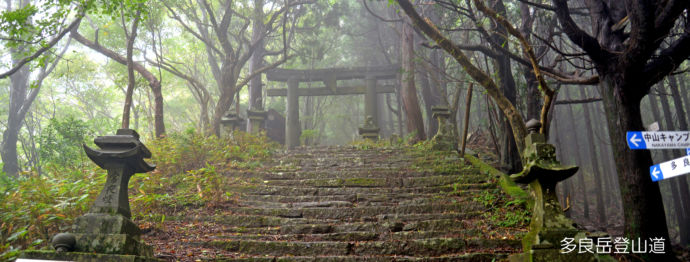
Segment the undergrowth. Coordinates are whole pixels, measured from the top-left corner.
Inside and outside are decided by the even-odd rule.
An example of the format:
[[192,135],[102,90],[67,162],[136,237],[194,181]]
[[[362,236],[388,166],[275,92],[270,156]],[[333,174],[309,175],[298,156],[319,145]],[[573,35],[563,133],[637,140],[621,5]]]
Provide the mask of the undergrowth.
[[[256,135],[238,132],[229,137],[206,136],[190,130],[182,133],[174,133],[164,138],[144,142],[152,153],[153,157],[148,161],[157,165],[156,170],[149,173],[134,175],[129,184],[129,193],[133,220],[140,222],[161,221],[181,207],[191,205],[199,207],[207,206],[211,207],[233,202],[237,196],[224,192],[224,186],[233,184],[250,183],[233,174],[260,167],[261,161],[271,156],[279,145],[269,141],[264,134]],[[12,178],[0,173],[0,261],[10,261],[16,258],[21,250],[29,248],[38,248],[47,245],[51,236],[59,232],[69,231],[74,218],[87,212],[105,182],[106,172],[82,156],[67,164],[46,163],[41,175],[36,172],[27,172],[20,174],[18,178]],[[75,143],[73,147],[80,148],[81,144]]]
[[473,201],[480,203],[488,210],[481,215],[492,224],[502,227],[524,227],[528,225],[531,219],[531,215],[529,211],[524,208],[524,200],[507,198],[505,194],[502,194],[500,189],[484,190],[478,195],[473,198]]

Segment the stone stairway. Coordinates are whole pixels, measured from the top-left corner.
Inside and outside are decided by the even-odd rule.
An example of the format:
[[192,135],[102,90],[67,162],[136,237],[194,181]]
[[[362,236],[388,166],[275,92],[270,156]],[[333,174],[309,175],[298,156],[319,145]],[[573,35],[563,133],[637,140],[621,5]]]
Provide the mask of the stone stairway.
[[175,260],[207,261],[498,261],[506,259],[509,254],[522,251],[519,237],[526,231],[525,224],[515,227],[502,227],[497,219],[504,214],[494,214],[490,205],[503,205],[504,201],[487,204],[484,198],[510,200],[497,188],[496,179],[463,162],[454,153],[438,154],[424,154],[406,148],[384,149],[363,149],[349,146],[302,148],[279,154],[266,170],[227,175],[243,177],[254,183],[250,185],[230,185],[227,190],[239,196],[237,204],[197,214],[189,214],[176,218],[167,225],[172,230],[182,230],[193,226],[199,234],[183,239],[166,239],[159,234],[144,239],[154,245],[162,258],[167,256],[161,251],[172,241],[184,242],[188,248],[188,254],[175,254]]

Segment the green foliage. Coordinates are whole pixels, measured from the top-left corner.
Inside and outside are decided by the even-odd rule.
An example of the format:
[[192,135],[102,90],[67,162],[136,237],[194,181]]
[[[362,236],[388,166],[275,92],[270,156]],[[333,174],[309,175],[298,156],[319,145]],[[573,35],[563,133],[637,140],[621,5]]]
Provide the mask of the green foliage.
[[[263,135],[253,135],[238,131],[228,138],[219,138],[196,133],[193,129],[183,133],[173,133],[168,137],[152,141],[145,141],[153,155],[152,161],[158,168],[151,173],[134,175],[130,183],[130,201],[132,208],[133,219],[159,222],[165,220],[165,215],[176,211],[177,206],[213,206],[235,201],[236,196],[225,192],[224,188],[230,184],[249,183],[233,173],[252,168],[260,168],[260,162],[271,156],[278,146]],[[17,257],[20,250],[30,247],[45,245],[51,236],[72,224],[73,219],[85,213],[101,189],[106,178],[106,172],[88,160],[77,156],[82,150],[80,146],[85,137],[91,136],[86,123],[72,118],[58,120],[54,119],[49,127],[52,143],[48,143],[52,153],[46,153],[46,158],[51,160],[51,168],[47,168],[42,176],[32,173],[26,173],[13,180],[0,172],[0,261],[7,261]],[[60,151],[66,156],[58,156]]]
[[359,139],[361,140],[356,140],[351,143],[351,145],[359,149],[365,150],[374,149],[375,149],[398,148],[402,146],[402,144],[396,143],[398,141],[394,141],[392,144],[390,140],[381,139],[377,140],[363,139]]
[[39,154],[42,161],[48,165],[52,165],[62,167],[68,167],[77,164],[82,164],[85,160],[85,155],[82,146],[90,138],[94,136],[88,124],[84,121],[71,116],[61,119],[51,118],[48,125],[41,133],[39,139],[40,149]]
[[483,191],[473,198],[473,201],[480,203],[487,208],[487,212],[483,213],[484,218],[488,219],[489,222],[500,227],[523,227],[529,224],[531,216],[530,212],[524,208],[525,204],[525,200],[517,199],[508,200],[506,195],[502,193],[500,189],[495,189],[493,190],[487,190]]
[[302,132],[300,136],[300,144],[305,145],[306,143],[306,141],[312,141],[318,137],[319,133],[319,131],[315,129],[304,129],[306,130],[302,130]]
[[90,165],[83,169],[63,168],[59,172],[46,174],[40,177],[34,173],[25,174],[16,179],[7,178],[4,174],[0,174],[0,226],[0,261],[7,261],[16,257],[21,249],[41,245],[53,235],[70,224],[74,218],[84,213],[89,207],[105,180],[105,171],[99,169],[94,165]]
[[273,154],[278,147],[276,143],[270,141],[264,134],[254,135],[243,132],[235,132],[232,137],[219,138],[198,133],[192,128],[183,133],[174,133],[167,137],[149,142],[149,147],[153,156],[152,162],[157,165],[157,169],[150,173],[133,177],[130,183],[133,190],[140,193],[131,199],[133,210],[133,217],[148,220],[157,220],[158,215],[166,213],[174,213],[179,207],[188,206],[214,206],[234,201],[237,196],[226,194],[224,189],[226,185],[249,183],[240,177],[232,176],[234,172],[261,167],[261,161],[265,160]]

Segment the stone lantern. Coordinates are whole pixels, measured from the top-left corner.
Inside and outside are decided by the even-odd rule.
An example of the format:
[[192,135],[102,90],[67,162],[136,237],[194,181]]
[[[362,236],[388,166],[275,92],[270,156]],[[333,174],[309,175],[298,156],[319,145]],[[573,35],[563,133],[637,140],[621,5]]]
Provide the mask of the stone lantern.
[[128,198],[128,182],[135,173],[145,173],[153,170],[155,166],[148,163],[143,159],[151,157],[151,153],[144,144],[140,142],[138,133],[130,129],[119,129],[115,135],[96,137],[93,142],[101,149],[94,149],[84,145],[87,156],[100,167],[107,170],[106,183],[88,213],[75,219],[71,233],[60,233],[53,237],[52,243],[57,251],[27,251],[20,257],[25,258],[57,259],[75,261],[159,261],[153,257],[153,249],[140,240],[141,231],[138,226],[131,221],[131,213]]
[[363,139],[378,140],[380,128],[377,127],[374,123],[373,116],[367,114],[366,121],[364,125],[364,126],[359,128],[358,131],[359,135],[361,135]]
[[436,135],[432,139],[432,149],[437,150],[441,150],[450,151],[458,149],[458,144],[457,135],[455,131],[455,126],[450,123],[450,118],[451,114],[450,109],[446,106],[431,106],[432,113],[432,117],[438,120],[438,130]]
[[556,194],[556,184],[574,175],[578,170],[578,166],[563,166],[556,158],[554,146],[547,143],[544,135],[538,132],[542,125],[539,121],[532,119],[526,123],[529,134],[525,138],[525,147],[523,157],[524,166],[522,172],[509,176],[515,182],[529,185],[531,197],[534,201],[529,231],[522,240],[524,253],[511,257],[511,261],[592,261],[592,254],[577,254],[579,252],[561,253],[561,242],[567,239],[572,239],[576,244],[579,239],[585,238],[585,234],[574,227],[574,222],[565,216]]
[[225,134],[229,134],[236,130],[241,130],[242,127],[244,123],[244,119],[234,112],[230,112],[221,118],[221,124],[223,128]]
[[267,117],[267,111],[257,110],[247,110],[247,117],[249,121],[249,125],[248,130],[251,133],[258,133],[262,128],[263,130],[264,122]]

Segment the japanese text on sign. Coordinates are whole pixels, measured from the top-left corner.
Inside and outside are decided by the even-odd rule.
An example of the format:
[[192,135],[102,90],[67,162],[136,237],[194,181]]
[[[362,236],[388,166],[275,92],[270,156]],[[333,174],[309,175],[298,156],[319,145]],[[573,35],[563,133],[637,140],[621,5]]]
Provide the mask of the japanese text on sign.
[[628,131],[626,135],[626,140],[630,149],[662,149],[685,148],[690,147],[690,131],[662,131],[654,132]]

